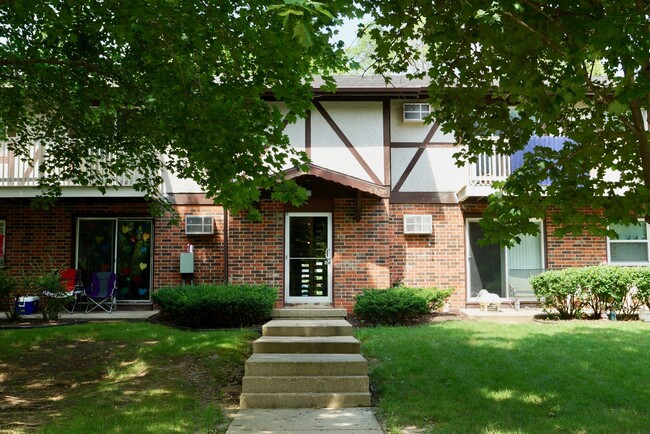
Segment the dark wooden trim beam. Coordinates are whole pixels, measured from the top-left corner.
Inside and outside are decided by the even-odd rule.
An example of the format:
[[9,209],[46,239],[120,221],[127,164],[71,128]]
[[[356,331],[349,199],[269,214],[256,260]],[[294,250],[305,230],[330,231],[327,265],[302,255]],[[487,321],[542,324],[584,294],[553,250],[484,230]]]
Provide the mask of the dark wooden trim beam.
[[362,208],[361,191],[357,190],[356,194],[356,198],[355,209],[356,207],[355,218],[356,222],[360,222],[361,220],[362,212]]
[[434,142],[430,143],[408,142],[393,142],[389,145],[394,149],[401,148],[446,148],[457,147],[458,145],[454,143],[450,143]]
[[207,197],[205,193],[170,193],[166,195],[172,204],[177,205],[216,205],[213,200]]
[[426,144],[431,142],[431,140],[435,134],[439,127],[439,125],[436,121],[436,123],[434,123],[423,141],[423,144]]
[[409,163],[399,179],[395,185],[393,191],[399,191],[407,179],[410,175],[415,166],[423,154],[426,148],[419,148],[416,152],[414,156]]
[[342,131],[320,103],[314,100],[314,105],[329,125],[339,138],[345,145],[375,184],[383,185],[382,181],[377,176],[359,153],[354,146]]
[[308,110],[305,119],[305,151],[310,160],[312,156],[311,151],[311,135],[312,137],[311,128],[311,110]]
[[383,119],[383,137],[384,159],[384,185],[390,185],[390,158],[391,136],[391,124],[390,126],[391,118],[391,106],[389,100],[384,100],[382,105]]
[[391,192],[390,203],[402,204],[406,203],[411,204],[457,204],[458,202],[456,196],[453,192],[404,192],[395,191]]

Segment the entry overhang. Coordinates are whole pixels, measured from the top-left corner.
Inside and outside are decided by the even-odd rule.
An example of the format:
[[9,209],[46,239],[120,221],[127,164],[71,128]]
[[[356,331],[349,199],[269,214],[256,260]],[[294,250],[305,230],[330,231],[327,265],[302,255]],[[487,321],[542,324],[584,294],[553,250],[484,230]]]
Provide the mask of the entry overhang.
[[295,179],[309,175],[329,181],[358,190],[358,191],[372,195],[382,199],[390,197],[390,189],[388,186],[380,185],[325,168],[308,163],[306,171],[302,171],[296,168],[292,168],[285,171],[285,175],[287,179]]

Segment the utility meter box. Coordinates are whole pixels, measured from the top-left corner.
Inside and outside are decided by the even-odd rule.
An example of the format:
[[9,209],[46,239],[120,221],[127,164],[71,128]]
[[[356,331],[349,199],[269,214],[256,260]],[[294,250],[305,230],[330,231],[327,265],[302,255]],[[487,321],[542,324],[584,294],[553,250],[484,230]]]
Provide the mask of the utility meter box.
[[180,255],[180,274],[190,274],[194,273],[194,253],[182,252]]

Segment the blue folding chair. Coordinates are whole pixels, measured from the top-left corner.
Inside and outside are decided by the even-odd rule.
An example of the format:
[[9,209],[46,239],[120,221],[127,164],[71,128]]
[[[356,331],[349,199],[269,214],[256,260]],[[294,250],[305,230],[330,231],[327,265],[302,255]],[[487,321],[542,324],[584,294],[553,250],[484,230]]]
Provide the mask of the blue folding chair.
[[109,313],[116,309],[116,274],[112,272],[97,272],[92,275],[90,286],[83,290],[88,301],[86,313],[90,312],[98,308],[100,308]]

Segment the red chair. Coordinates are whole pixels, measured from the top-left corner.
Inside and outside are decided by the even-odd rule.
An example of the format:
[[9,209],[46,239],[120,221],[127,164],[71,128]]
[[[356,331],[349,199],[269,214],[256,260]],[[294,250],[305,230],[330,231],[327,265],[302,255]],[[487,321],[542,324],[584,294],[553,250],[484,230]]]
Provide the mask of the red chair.
[[65,296],[73,297],[72,306],[64,306],[65,310],[70,313],[73,313],[76,306],[79,300],[79,296],[83,293],[83,284],[80,277],[80,270],[74,269],[63,269],[60,274],[60,280],[65,292]]

